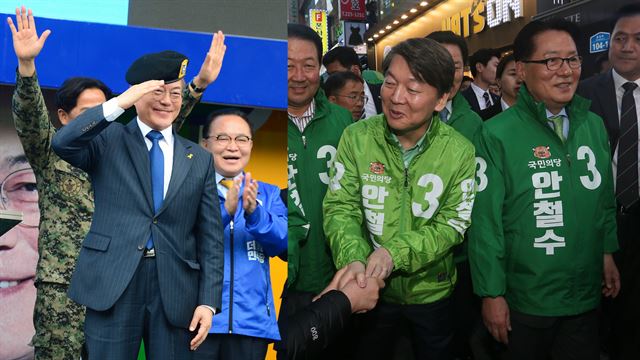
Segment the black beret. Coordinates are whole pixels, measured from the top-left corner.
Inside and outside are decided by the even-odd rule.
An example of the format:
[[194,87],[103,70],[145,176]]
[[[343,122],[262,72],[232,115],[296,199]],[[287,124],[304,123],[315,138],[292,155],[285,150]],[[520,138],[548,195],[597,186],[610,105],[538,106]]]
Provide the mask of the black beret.
[[126,81],[131,85],[138,84],[150,80],[163,80],[167,83],[175,82],[185,77],[188,60],[186,56],[177,52],[168,50],[162,52],[146,54],[134,61],[127,71],[126,76]]

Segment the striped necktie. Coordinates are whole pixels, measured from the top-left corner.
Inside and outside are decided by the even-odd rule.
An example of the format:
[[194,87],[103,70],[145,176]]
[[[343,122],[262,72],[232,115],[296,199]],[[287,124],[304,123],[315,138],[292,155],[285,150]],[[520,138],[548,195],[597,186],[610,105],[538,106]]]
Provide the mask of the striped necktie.
[[491,107],[492,104],[491,103],[490,96],[488,91],[485,91],[483,95],[483,97],[485,101],[485,105],[484,109]]
[[628,208],[635,204],[639,199],[638,184],[638,135],[637,112],[633,92],[638,86],[636,83],[628,82],[623,85],[625,91],[621,101],[620,124],[620,134],[618,146],[617,161],[616,194],[619,203],[626,208]]

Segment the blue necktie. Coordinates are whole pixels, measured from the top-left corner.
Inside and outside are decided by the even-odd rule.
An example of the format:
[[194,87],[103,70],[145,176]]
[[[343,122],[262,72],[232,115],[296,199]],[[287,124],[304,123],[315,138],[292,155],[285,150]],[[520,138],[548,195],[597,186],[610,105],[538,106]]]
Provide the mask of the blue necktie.
[[[158,142],[164,137],[159,131],[152,130],[145,136],[152,141],[152,145],[149,151],[151,174],[151,181],[154,207],[154,211],[156,214],[161,207],[163,202],[164,182],[164,156]],[[153,238],[151,235],[146,245],[147,249],[153,248]]]

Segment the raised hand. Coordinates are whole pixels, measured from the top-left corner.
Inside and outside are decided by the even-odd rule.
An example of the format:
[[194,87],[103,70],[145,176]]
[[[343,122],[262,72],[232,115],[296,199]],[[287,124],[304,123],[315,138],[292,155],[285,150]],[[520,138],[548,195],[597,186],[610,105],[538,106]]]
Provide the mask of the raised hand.
[[255,210],[257,206],[257,201],[258,185],[257,181],[253,180],[250,173],[246,173],[245,178],[245,184],[243,192],[243,209],[247,215],[251,215]]
[[131,87],[117,97],[117,102],[119,107],[123,109],[128,109],[143,96],[147,94],[156,90],[163,90],[164,80],[150,80],[145,82],[131,86]]
[[226,50],[226,46],[224,43],[225,35],[219,30],[213,37],[209,50],[202,65],[198,74],[194,79],[195,85],[199,88],[205,88],[217,79],[218,75],[219,75]]
[[51,30],[46,30],[38,37],[34,18],[31,9],[27,10],[23,5],[21,8],[16,8],[16,26],[10,16],[6,19],[12,34],[14,50],[19,62],[19,72],[21,76],[32,76],[35,71],[35,57],[37,57],[42,49],[46,40],[51,33]]

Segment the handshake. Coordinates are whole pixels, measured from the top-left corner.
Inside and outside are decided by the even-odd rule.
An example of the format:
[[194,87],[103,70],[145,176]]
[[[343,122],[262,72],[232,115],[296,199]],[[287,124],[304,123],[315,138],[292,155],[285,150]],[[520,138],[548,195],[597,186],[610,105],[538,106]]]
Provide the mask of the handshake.
[[313,299],[315,301],[326,293],[332,290],[338,290],[345,294],[350,301],[352,313],[363,313],[372,309],[375,307],[379,298],[379,290],[385,287],[384,279],[390,275],[393,265],[391,258],[387,250],[383,248],[379,248],[370,255],[366,269],[364,264],[358,261],[353,262],[339,270],[334,276],[329,285],[319,294]]

